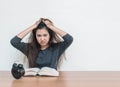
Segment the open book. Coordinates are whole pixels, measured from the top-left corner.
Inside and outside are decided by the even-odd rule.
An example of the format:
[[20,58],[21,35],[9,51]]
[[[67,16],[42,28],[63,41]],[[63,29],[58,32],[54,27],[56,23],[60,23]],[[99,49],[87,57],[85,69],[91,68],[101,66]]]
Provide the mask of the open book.
[[56,69],[48,67],[42,67],[41,69],[37,68],[29,68],[25,70],[25,72],[24,76],[39,76],[37,75],[44,76],[59,76],[59,73]]

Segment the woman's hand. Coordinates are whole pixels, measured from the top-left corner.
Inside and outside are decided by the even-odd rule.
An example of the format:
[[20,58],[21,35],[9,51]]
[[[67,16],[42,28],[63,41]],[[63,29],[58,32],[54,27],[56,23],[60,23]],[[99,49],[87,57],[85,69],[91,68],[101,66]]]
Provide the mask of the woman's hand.
[[49,26],[49,28],[53,26],[54,26],[52,22],[53,21],[51,21],[48,19],[42,19],[41,21],[45,23],[48,28]]
[[49,28],[54,32],[58,34],[62,37],[67,34],[66,32],[56,27],[51,20],[42,18],[42,22],[44,22],[48,28]]
[[33,25],[35,29],[38,25],[43,19],[41,18],[34,23],[36,24],[33,24]]

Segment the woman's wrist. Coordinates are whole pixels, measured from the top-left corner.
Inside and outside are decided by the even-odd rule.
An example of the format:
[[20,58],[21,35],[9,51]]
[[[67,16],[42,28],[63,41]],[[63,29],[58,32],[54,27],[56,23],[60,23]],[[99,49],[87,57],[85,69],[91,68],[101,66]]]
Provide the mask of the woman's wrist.
[[38,26],[35,24],[31,25],[30,27],[32,30]]
[[51,25],[47,25],[47,27],[51,29],[55,28],[55,26]]

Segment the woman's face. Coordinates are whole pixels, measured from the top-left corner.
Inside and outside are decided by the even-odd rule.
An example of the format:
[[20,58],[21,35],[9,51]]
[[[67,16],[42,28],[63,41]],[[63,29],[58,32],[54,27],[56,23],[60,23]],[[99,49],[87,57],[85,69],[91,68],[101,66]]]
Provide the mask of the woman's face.
[[49,46],[48,41],[49,43],[50,36],[47,30],[45,29],[47,28],[41,28],[43,29],[38,29],[36,32],[36,38],[38,43],[40,44],[41,48],[41,49],[45,49]]

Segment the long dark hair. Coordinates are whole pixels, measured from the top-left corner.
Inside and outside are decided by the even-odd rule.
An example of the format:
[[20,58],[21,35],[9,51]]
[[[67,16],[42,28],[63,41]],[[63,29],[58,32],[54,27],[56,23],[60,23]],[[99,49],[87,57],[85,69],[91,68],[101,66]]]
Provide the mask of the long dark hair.
[[[41,21],[35,29],[34,28],[30,36],[29,40],[28,49],[28,53],[27,58],[28,56],[29,67],[31,68],[36,66],[35,61],[39,51],[41,47],[39,43],[37,41],[36,36],[36,32],[38,29],[42,29],[45,28],[48,32],[50,36],[49,43],[48,41],[49,46],[53,45],[51,44],[54,43],[54,40],[56,42],[60,42],[61,40],[57,34],[47,27],[45,23]],[[46,18],[45,20],[47,20]]]

